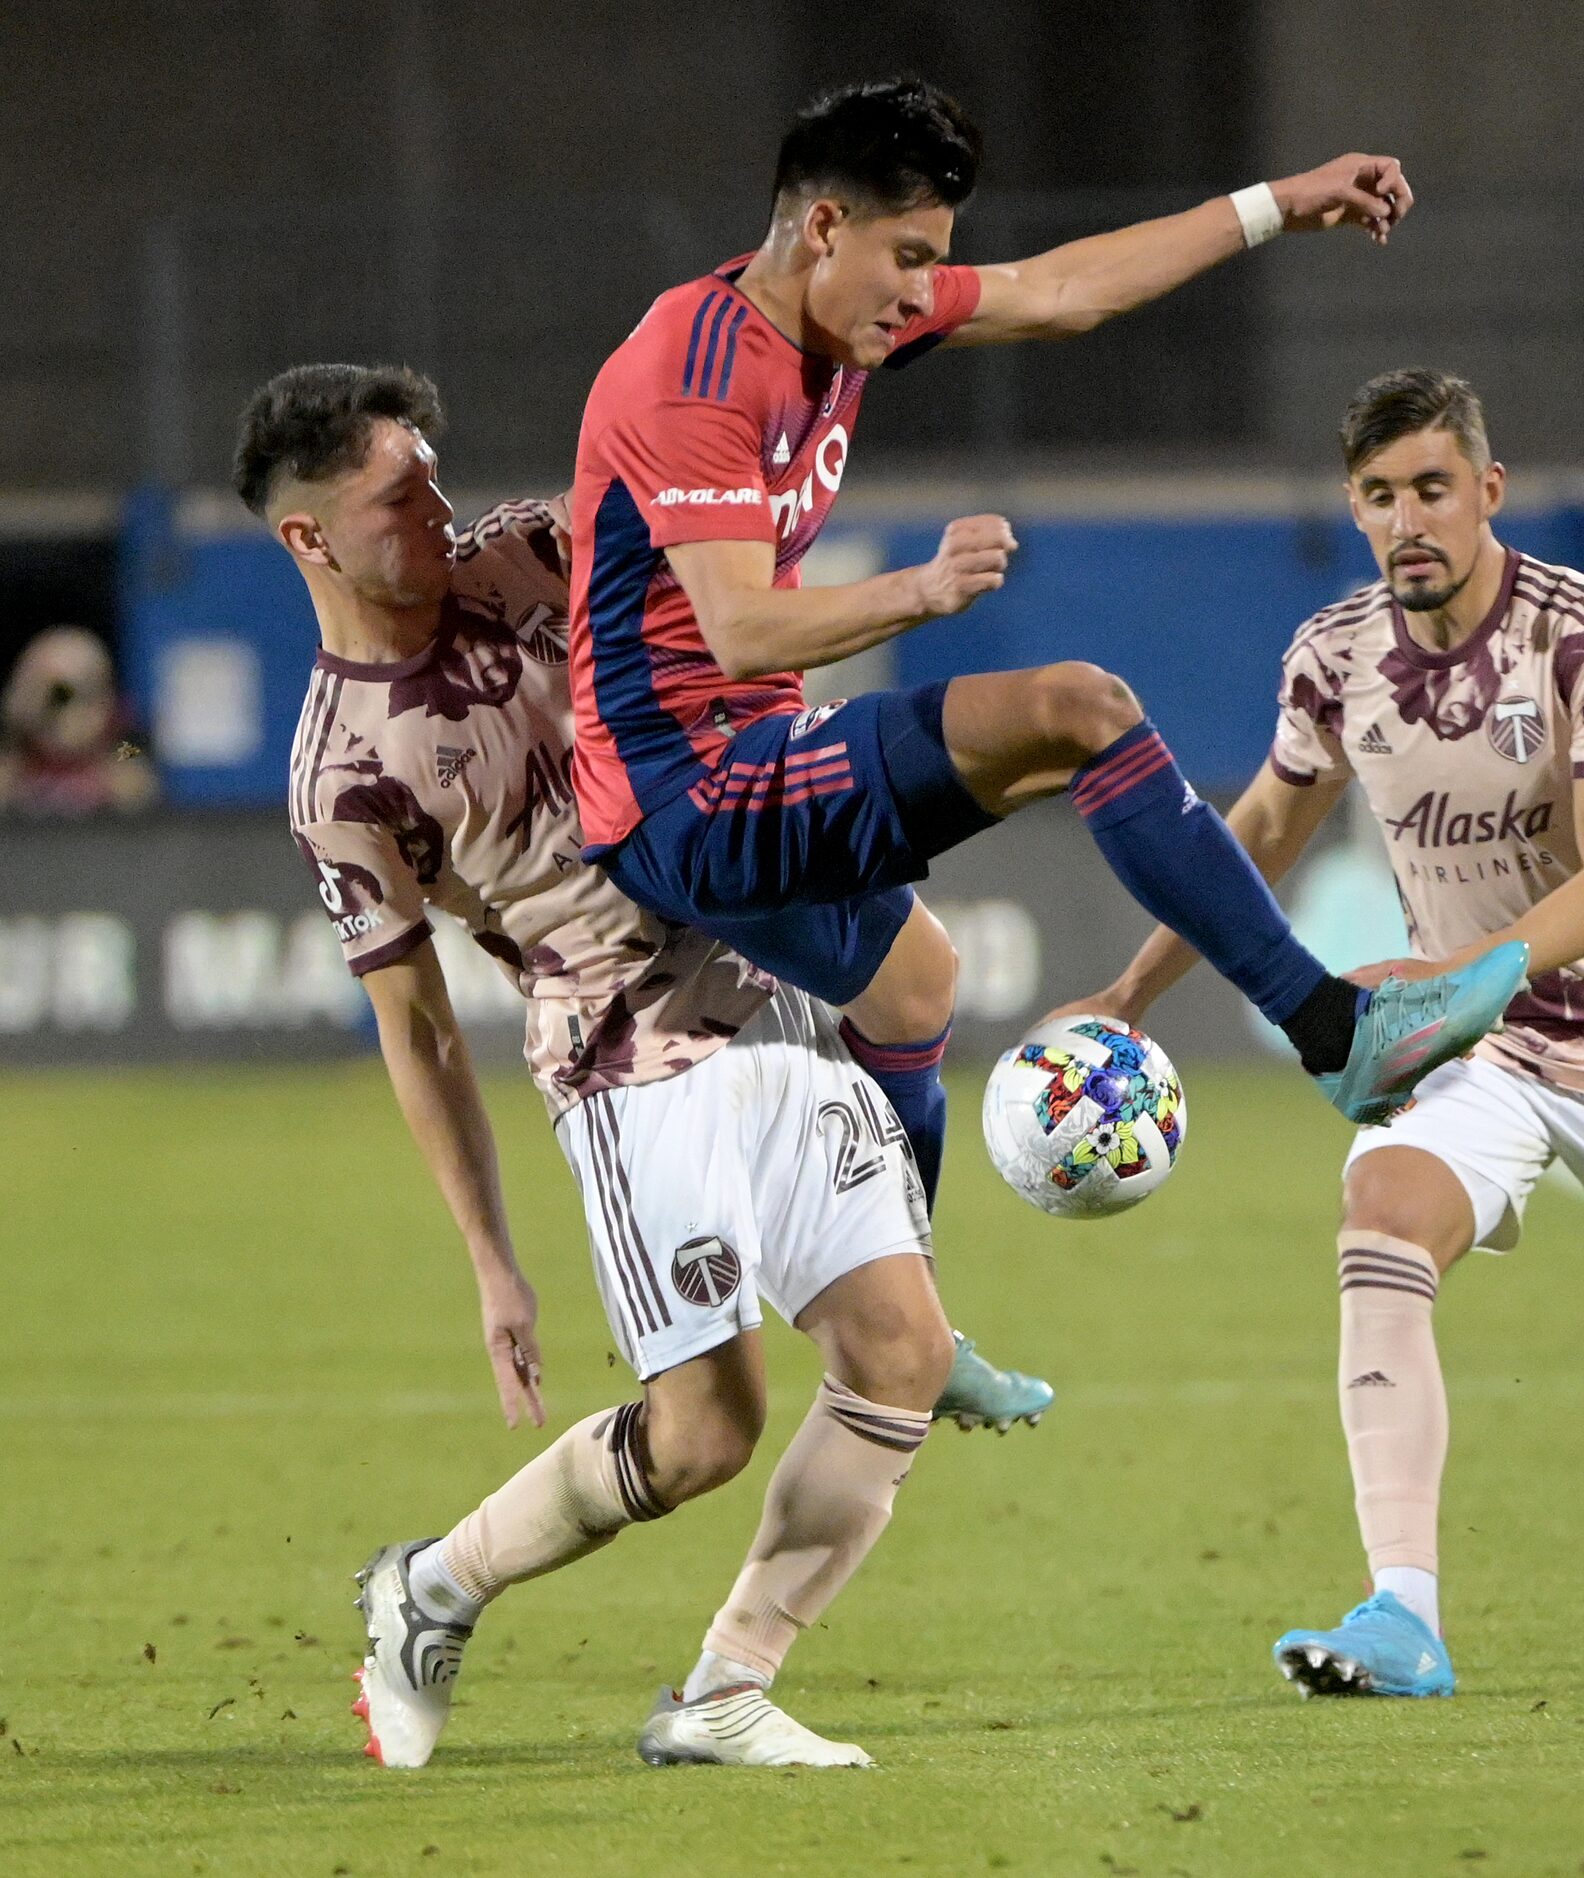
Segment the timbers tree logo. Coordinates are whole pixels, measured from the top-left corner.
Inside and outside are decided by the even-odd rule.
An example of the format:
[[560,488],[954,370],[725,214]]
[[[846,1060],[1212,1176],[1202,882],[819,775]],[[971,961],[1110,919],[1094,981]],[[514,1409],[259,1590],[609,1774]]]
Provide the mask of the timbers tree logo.
[[1530,697],[1516,695],[1499,699],[1491,710],[1487,722],[1488,735],[1493,746],[1502,757],[1523,765],[1544,745],[1546,734],[1544,716],[1538,703]]
[[672,1281],[679,1295],[688,1302],[699,1306],[716,1307],[728,1300],[738,1287],[742,1276],[740,1260],[734,1250],[717,1236],[706,1236],[687,1240],[674,1254],[671,1269]]
[[567,618],[565,611],[543,603],[537,603],[516,621],[514,631],[525,653],[539,664],[561,668],[568,663]]

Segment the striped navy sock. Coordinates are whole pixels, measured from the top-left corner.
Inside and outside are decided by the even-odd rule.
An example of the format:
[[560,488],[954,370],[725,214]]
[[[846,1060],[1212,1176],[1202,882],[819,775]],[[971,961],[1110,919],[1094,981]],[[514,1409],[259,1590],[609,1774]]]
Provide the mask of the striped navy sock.
[[1153,724],[1145,719],[1076,771],[1070,790],[1072,800],[1115,875],[1145,910],[1183,937],[1272,1022],[1281,1025],[1328,976],[1324,967],[1297,939],[1265,880],[1215,810],[1194,793]]
[[852,1056],[884,1092],[906,1132],[920,1176],[929,1210],[933,1211],[943,1155],[947,1120],[947,1095],[941,1079],[941,1065],[951,1030],[950,1024],[937,1037],[916,1043],[885,1045],[872,1043],[846,1018],[839,1029]]

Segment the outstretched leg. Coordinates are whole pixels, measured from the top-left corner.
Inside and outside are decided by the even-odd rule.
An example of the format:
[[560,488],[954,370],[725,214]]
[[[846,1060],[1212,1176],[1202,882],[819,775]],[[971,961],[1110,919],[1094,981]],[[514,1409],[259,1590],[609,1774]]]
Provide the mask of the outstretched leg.
[[1264,879],[1214,809],[1197,797],[1126,685],[1093,665],[1067,662],[1022,672],[956,678],[945,691],[941,732],[957,773],[980,808],[998,816],[1066,788],[1113,871],[1145,909],[1187,940],[1288,1036],[1332,1103],[1358,1122],[1384,1121],[1432,1068],[1464,1052],[1488,1030],[1523,983],[1527,946],[1497,947],[1466,967],[1410,985],[1390,978],[1372,995],[1333,975],[1298,941]]
[[1271,1020],[1287,1030],[1311,1074],[1340,1069],[1347,1059],[1362,994],[1327,971],[1296,938],[1268,886],[1214,809],[1196,796],[1126,684],[1095,666],[1073,662],[1014,674],[971,676],[953,681],[946,694],[942,727],[952,760],[975,799],[993,814],[1006,815],[1038,799],[1066,790],[1114,872],[1141,905],[1188,940]]
[[370,1648],[360,1676],[364,1689],[355,1710],[369,1724],[369,1753],[388,1767],[417,1768],[427,1763],[447,1718],[464,1647],[483,1609],[509,1586],[555,1571],[601,1549],[632,1523],[650,1521],[734,1478],[750,1458],[764,1421],[764,1381],[760,1334],[752,1330],[647,1382],[643,1400],[601,1411],[572,1427],[467,1515],[443,1539],[383,1547],[358,1576]]

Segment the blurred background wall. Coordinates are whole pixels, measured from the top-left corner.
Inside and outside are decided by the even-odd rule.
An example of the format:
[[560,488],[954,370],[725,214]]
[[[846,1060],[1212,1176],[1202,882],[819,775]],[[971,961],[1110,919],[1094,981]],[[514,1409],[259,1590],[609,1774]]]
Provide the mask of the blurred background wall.
[[[41,828],[0,813],[0,1048],[118,1052],[143,1006],[170,1049],[239,1034],[224,1001],[180,990],[205,944],[171,918],[220,918],[225,979],[254,985],[250,1035],[275,1037],[320,941],[292,937],[301,891],[280,816],[285,758],[315,634],[300,583],[224,488],[236,412],[260,379],[304,358],[405,359],[434,375],[451,407],[443,468],[462,514],[501,493],[552,490],[567,476],[586,384],[657,291],[757,242],[776,141],[790,110],[820,84],[914,68],[959,94],[987,131],[982,188],[958,226],[959,259],[1006,259],[1361,147],[1401,155],[1420,199],[1384,255],[1356,236],[1283,240],[1076,344],[950,353],[873,388],[834,527],[810,572],[842,579],[927,553],[945,517],[995,502],[1013,515],[1025,546],[1009,588],[967,618],[923,629],[844,687],[1083,653],[1133,679],[1202,787],[1234,791],[1264,753],[1279,652],[1299,620],[1370,574],[1339,504],[1333,438],[1342,403],[1360,380],[1391,365],[1425,361],[1465,372],[1485,395],[1497,450],[1516,471],[1508,538],[1545,558],[1584,564],[1578,385],[1584,382],[1584,140],[1577,107],[1584,15],[1576,0],[1543,0],[1505,14],[1415,0],[1203,0],[735,5],[522,7],[499,0],[197,0],[196,5],[13,1],[0,24],[0,169],[7,181],[7,258],[0,289],[0,688],[41,628],[80,624],[112,651],[120,699],[100,732],[123,755],[146,750],[163,809]],[[946,864],[942,890],[1011,973],[984,1002],[985,1039],[1118,951],[1133,916],[1056,807],[974,860]],[[361,1004],[328,988],[307,996],[287,1046],[323,1035],[326,1000],[357,1033]],[[1246,1036],[1213,997],[1184,1012],[1197,1048]],[[114,918],[62,942],[58,919]],[[125,995],[105,993],[112,955],[125,960]],[[248,900],[274,855],[282,878]]]
[[588,378],[657,290],[757,241],[775,144],[788,113],[817,85],[859,74],[914,67],[956,92],[984,123],[989,146],[981,193],[960,227],[963,259],[1002,259],[1358,146],[1401,153],[1422,194],[1418,218],[1384,263],[1362,244],[1285,243],[1073,348],[1022,348],[944,360],[925,398],[899,388],[866,410],[864,465],[870,472],[931,457],[1077,456],[1328,468],[1337,403],[1382,361],[1434,355],[1485,385],[1507,452],[1527,464],[1572,461],[1575,415],[1552,388],[1580,378],[1584,219],[1568,211],[1584,172],[1577,94],[1584,63],[1584,8],[1543,0],[1502,13],[1417,0],[1130,0],[758,4],[528,8],[503,0],[154,0],[135,8],[13,0],[0,31],[0,164],[8,181],[7,266],[0,280],[0,485],[114,491],[139,478],[219,483],[235,409],[255,381],[301,356],[407,357],[429,368],[451,395],[451,475],[474,486],[554,473],[566,462]]

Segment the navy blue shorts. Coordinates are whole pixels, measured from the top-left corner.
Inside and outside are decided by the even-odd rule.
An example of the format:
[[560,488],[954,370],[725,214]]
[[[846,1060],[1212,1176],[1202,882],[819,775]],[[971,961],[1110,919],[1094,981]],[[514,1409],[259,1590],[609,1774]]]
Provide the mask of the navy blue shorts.
[[704,778],[653,812],[615,849],[589,852],[630,898],[659,916],[704,930],[769,972],[833,1004],[847,1004],[868,986],[913,907],[912,882],[927,878],[929,860],[998,820],[979,806],[956,773],[941,732],[944,682],[907,691],[883,692],[760,720],[739,731]]

